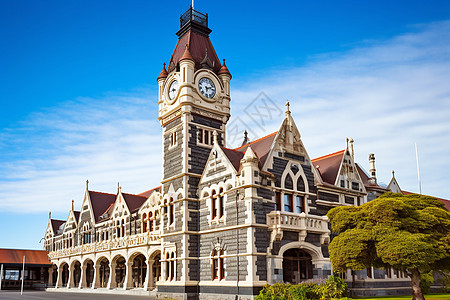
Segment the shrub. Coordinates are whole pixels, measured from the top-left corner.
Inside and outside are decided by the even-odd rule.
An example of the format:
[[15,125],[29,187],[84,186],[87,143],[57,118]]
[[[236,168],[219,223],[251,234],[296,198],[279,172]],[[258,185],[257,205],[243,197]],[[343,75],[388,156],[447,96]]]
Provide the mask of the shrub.
[[347,284],[339,277],[332,276],[325,281],[321,280],[309,280],[296,285],[284,284],[277,283],[271,286],[267,284],[256,298],[256,300],[295,300],[318,299],[338,299],[347,295]]
[[433,274],[432,276],[432,271],[428,273],[421,274],[420,279],[421,279],[420,284],[421,289],[424,294],[428,294],[430,292],[430,288],[434,281]]

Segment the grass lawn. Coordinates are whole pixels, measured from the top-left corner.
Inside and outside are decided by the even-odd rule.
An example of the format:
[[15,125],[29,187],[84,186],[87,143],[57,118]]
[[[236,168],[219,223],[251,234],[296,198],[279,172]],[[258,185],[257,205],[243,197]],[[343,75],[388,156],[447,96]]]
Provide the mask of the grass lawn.
[[[359,298],[357,299],[372,300],[399,300],[410,299],[413,297],[409,295],[410,296],[391,296],[381,297],[363,298]],[[430,300],[446,300],[450,299],[450,294],[426,294],[425,297],[425,299]]]

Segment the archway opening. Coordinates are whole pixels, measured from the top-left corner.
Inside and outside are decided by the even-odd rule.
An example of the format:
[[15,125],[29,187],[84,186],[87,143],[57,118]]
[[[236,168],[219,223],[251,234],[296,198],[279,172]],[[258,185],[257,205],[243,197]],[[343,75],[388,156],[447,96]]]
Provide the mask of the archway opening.
[[116,275],[115,278],[116,286],[120,288],[123,288],[126,272],[126,262],[125,258],[121,256],[116,260],[115,275]]
[[49,284],[49,286],[55,286],[57,281],[58,273],[58,269],[56,265],[54,264],[53,263],[51,268],[52,270],[51,275],[51,279],[50,278],[50,276],[49,275],[49,280],[50,280],[52,281]]
[[94,272],[94,266],[93,261],[89,259],[86,263],[85,261],[86,266],[85,273],[86,283],[87,287],[91,287],[93,286]]
[[149,286],[152,287],[156,287],[156,282],[160,280],[161,280],[161,261],[160,263],[161,258],[161,254],[159,251],[158,254],[155,255],[153,259],[154,261],[152,266],[152,270],[153,278],[152,282],[149,282]]
[[283,257],[283,279],[285,283],[297,284],[305,280],[312,279],[313,275],[312,258],[310,254],[303,250],[298,248],[294,248],[288,250],[284,252]]
[[99,263],[99,282],[100,288],[107,288],[107,287],[109,280],[110,272],[110,268],[108,260],[106,258],[102,258]]
[[132,268],[132,275],[133,287],[136,288],[143,288],[145,283],[147,268],[146,259],[144,255],[140,254],[133,259]]
[[78,287],[80,282],[81,274],[81,263],[77,261],[76,261],[73,266],[73,281],[74,287]]
[[69,267],[67,263],[64,263],[62,267],[60,268],[62,269],[61,274],[61,281],[63,286],[67,286],[69,275]]

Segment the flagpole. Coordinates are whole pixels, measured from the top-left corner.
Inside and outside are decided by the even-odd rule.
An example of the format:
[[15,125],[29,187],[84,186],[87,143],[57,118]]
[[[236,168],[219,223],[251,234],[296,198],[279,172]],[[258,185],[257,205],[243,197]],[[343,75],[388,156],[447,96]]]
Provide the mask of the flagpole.
[[419,194],[423,194],[421,192],[421,182],[420,177],[419,164],[418,151],[417,147],[417,143],[415,143],[416,159],[417,163],[417,167],[418,181],[419,190]]
[[21,291],[21,295],[23,295],[24,279],[24,274],[25,260],[25,256],[23,256],[23,262],[22,277]]

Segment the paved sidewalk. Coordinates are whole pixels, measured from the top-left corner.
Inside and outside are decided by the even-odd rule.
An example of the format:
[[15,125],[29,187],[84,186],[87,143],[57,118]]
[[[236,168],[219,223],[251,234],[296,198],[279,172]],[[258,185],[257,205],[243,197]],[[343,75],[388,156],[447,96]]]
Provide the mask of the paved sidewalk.
[[146,299],[151,300],[155,300],[157,297],[149,296],[123,295],[113,294],[101,294],[79,293],[50,292],[40,291],[24,291],[22,296],[19,291],[8,291],[2,290],[0,293],[0,299],[8,299],[15,300],[13,299],[42,300],[53,299],[76,300],[88,300],[86,299],[93,300],[134,300],[132,299],[141,300]]

